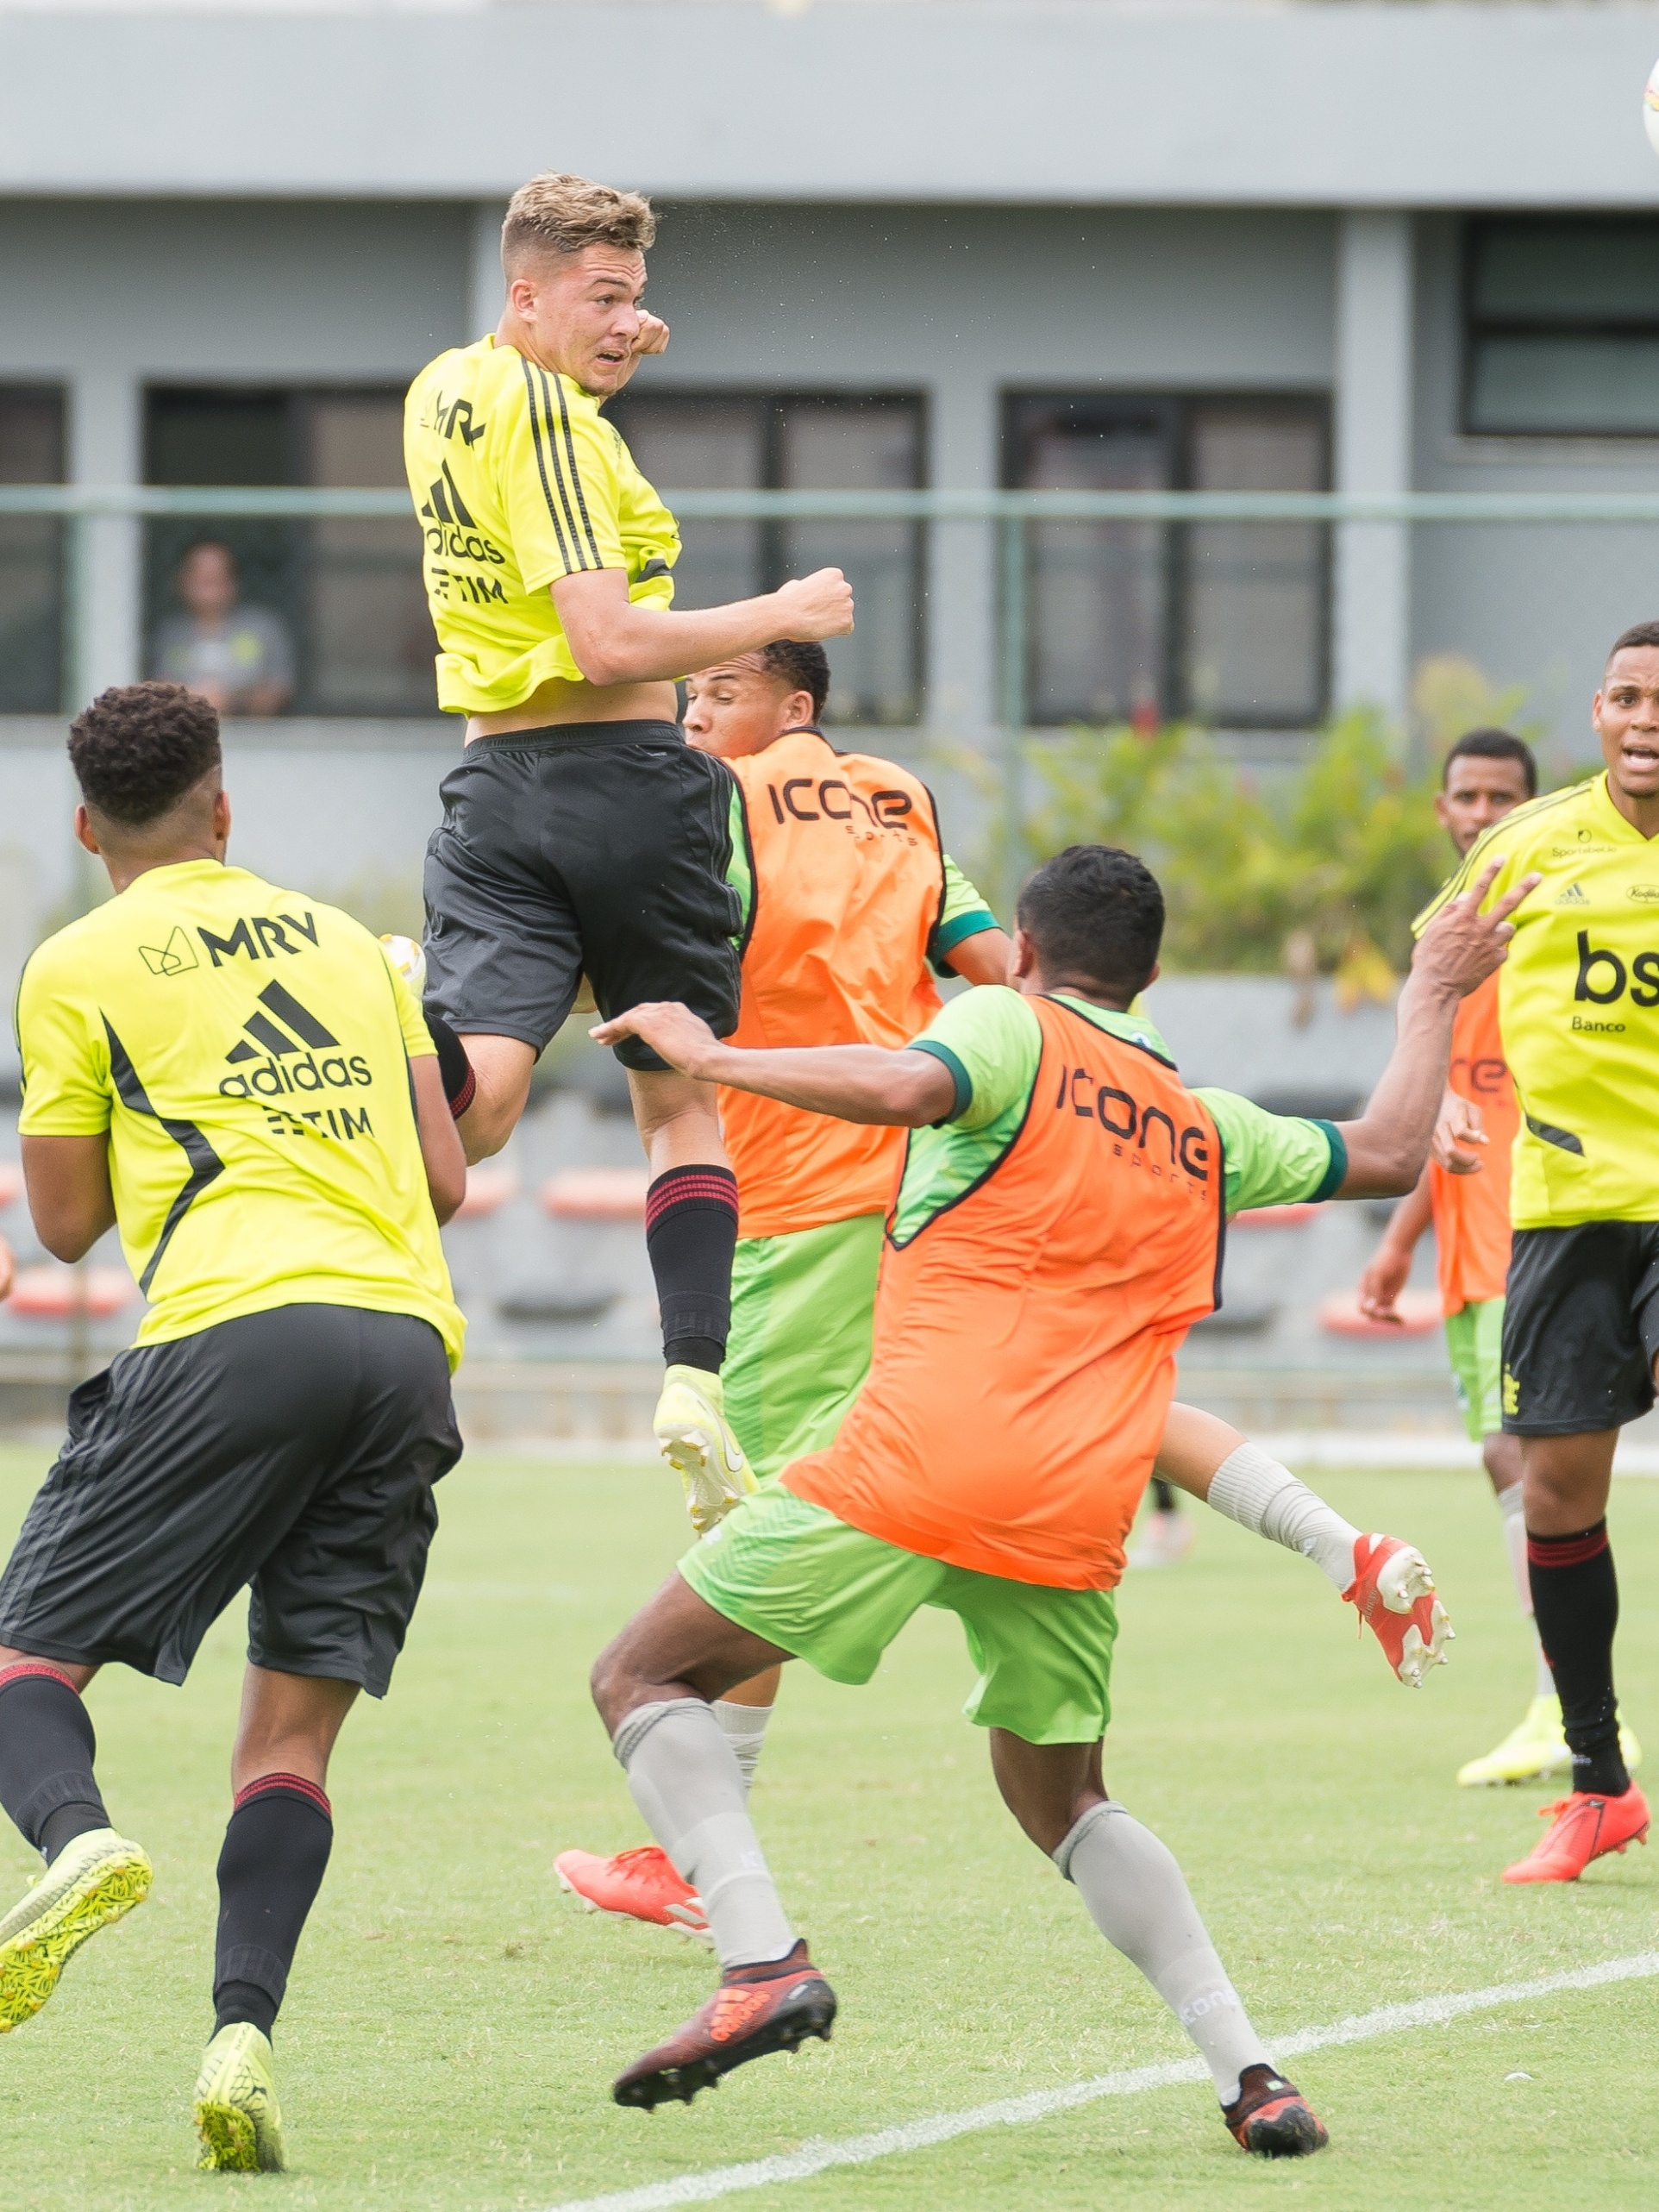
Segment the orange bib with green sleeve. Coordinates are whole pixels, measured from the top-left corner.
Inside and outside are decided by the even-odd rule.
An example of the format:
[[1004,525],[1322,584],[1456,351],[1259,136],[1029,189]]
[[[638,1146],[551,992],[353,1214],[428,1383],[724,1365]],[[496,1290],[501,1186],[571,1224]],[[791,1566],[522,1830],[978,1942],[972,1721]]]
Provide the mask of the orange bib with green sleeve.
[[853,1526],[910,1551],[1015,1582],[1073,1589],[1110,1589],[1124,1571],[1124,1542],[1156,1456],[1186,1330],[1216,1304],[1225,1182],[1220,1142],[1212,1117],[1158,1053],[1106,1033],[1055,999],[1030,999],[1042,1030],[1042,1058],[1022,1125],[994,1167],[903,1244],[889,1244],[880,1276],[871,1374],[832,1446],[785,1469],[783,1485]]
[[[743,949],[741,1012],[730,1044],[755,1049],[865,1043],[896,1050],[927,1026],[942,1006],[928,968],[928,944],[944,902],[944,860],[931,796],[919,780],[886,759],[836,752],[817,731],[792,731],[760,753],[728,762],[742,789],[754,873],[751,925]],[[786,1234],[888,1209],[905,1156],[902,1130],[842,1121],[724,1087],[719,1096],[723,1128],[739,1187],[740,1233],[744,1238]]]

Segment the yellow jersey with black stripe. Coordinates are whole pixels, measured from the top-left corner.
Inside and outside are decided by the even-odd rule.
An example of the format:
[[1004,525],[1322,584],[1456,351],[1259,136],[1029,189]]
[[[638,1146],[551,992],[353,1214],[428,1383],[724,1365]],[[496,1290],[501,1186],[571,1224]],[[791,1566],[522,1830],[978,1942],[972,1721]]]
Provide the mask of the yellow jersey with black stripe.
[[1596,1220],[1659,1221],[1659,840],[1647,841],[1612,804],[1605,773],[1516,808],[1481,836],[1458,871],[1413,925],[1418,934],[1440,907],[1494,861],[1501,863],[1490,895],[1494,899],[1531,872],[1543,879],[1514,912],[1515,936],[1499,975],[1499,1012],[1504,1056],[1512,1075],[1521,1118],[1512,1151],[1511,1219],[1517,1229],[1565,1225]]
[[427,1185],[414,1107],[410,1061],[434,1050],[420,1007],[375,938],[347,914],[209,859],[155,868],[39,947],[24,968],[16,1012],[25,1089],[20,1127],[24,1137],[108,1136],[110,1178],[123,1254],[150,1306],[136,1337],[141,1344],[185,1337],[219,1322],[293,1303],[322,1303],[419,1316],[437,1329],[456,1365],[464,1338]]
[[618,432],[601,417],[598,402],[569,378],[548,372],[492,336],[441,354],[417,375],[405,400],[404,454],[410,491],[423,535],[423,580],[441,649],[436,662],[439,705],[446,711],[487,715],[519,706],[548,680],[583,681],[562,631],[549,586],[568,575],[599,568],[624,570],[633,602],[667,607],[680,543],[674,517],[635,465]]

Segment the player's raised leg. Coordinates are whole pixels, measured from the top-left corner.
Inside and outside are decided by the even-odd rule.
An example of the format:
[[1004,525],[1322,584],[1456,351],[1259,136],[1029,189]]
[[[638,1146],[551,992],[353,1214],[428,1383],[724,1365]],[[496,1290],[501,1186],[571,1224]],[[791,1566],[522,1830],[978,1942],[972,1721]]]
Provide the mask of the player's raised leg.
[[152,1866],[143,1849],[112,1827],[95,1776],[96,1736],[81,1694],[97,1668],[86,1664],[41,1658],[0,1645],[0,1805],[45,1862],[46,1873],[0,1921],[0,2033],[15,2028],[38,2011],[53,1993],[65,1964],[90,1937],[143,1901],[152,1883]]

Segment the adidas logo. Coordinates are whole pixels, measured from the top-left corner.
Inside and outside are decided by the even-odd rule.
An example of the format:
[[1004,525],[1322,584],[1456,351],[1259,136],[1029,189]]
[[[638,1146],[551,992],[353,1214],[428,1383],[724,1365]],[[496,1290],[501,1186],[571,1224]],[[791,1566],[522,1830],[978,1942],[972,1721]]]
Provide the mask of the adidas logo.
[[1574,880],[1569,882],[1559,894],[1555,902],[1556,907],[1585,906],[1589,904],[1587,894],[1580,883]]
[[[281,1100],[286,1097],[371,1087],[374,1079],[363,1055],[346,1053],[328,1027],[279,982],[272,981],[259,995],[259,1006],[242,1025],[242,1034],[224,1056],[227,1062],[237,1071],[221,1080],[218,1087],[221,1096]],[[367,1129],[366,1114],[356,1119],[342,1107],[349,1135]],[[304,1118],[321,1126],[324,1119],[335,1125],[333,1112],[304,1113]]]
[[160,976],[171,976],[199,968],[199,959],[182,926],[176,925],[164,947],[160,949],[142,944],[138,947],[141,958],[149,972]]
[[448,524],[456,524],[469,529],[475,527],[474,518],[466,506],[446,461],[441,464],[440,478],[429,486],[429,500],[419,509],[423,517]]

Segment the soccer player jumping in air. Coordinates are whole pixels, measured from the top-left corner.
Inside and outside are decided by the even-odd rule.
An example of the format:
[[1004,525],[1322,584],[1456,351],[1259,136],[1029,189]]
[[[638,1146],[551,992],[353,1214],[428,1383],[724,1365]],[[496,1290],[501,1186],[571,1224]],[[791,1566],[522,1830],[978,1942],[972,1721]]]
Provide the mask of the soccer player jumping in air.
[[1511,1205],[1513,1238],[1503,1326],[1503,1427],[1520,1441],[1529,1575],[1537,1629],[1554,1676],[1572,1760],[1572,1791],[1549,1808],[1550,1829],[1504,1877],[1519,1883],[1574,1880],[1593,1859],[1646,1837],[1650,1811],[1622,1751],[1612,1663],[1618,1595],[1606,1518],[1618,1429],[1652,1407],[1659,1351],[1659,1189],[1653,1138],[1659,1087],[1659,621],[1629,629],[1613,644],[1592,710],[1605,772],[1517,808],[1484,834],[1419,927],[1496,867],[1491,894],[1499,899],[1525,872],[1543,880],[1520,912],[1498,1000],[1504,1057],[1513,1076],[1521,1125],[1514,1144]]
[[[658,998],[684,1000],[723,1035],[738,1018],[737,900],[727,882],[733,784],[719,762],[687,747],[676,721],[676,678],[780,637],[817,641],[852,630],[853,596],[840,570],[827,569],[750,601],[700,612],[671,612],[678,526],[599,410],[669,335],[640,304],[655,222],[645,199],[573,176],[547,173],[513,195],[502,232],[507,305],[495,334],[438,356],[413,382],[405,407],[405,461],[424,539],[424,579],[436,635],[439,706],[466,717],[465,758],[443,782],[444,818],[428,849],[426,987],[469,1160],[498,1151],[523,1112],[535,1060],[571,1012],[585,971],[602,1014]],[[646,1218],[668,1372],[654,1425],[663,1451],[711,1511],[752,1486],[721,1398],[738,1206],[711,1087],[673,1071],[639,1037],[618,1043],[652,1175]]]
[[360,1689],[383,1696],[416,1606],[436,1516],[432,1488],[460,1456],[448,1381],[463,1341],[438,1232],[465,1193],[465,1162],[422,1012],[372,937],[348,916],[224,864],[230,824],[215,710],[180,686],[156,682],[105,692],[72,724],[68,748],[83,795],[76,834],[103,859],[116,895],[42,944],[23,971],[17,1013],[24,1081],[22,1162],[33,1221],[48,1250],[73,1262],[113,1225],[149,1307],[135,1345],[72,1394],[66,1443],[31,1506],[0,1583],[0,1804],[47,1862],[43,1877],[0,1922],[0,2030],[16,2028],[43,2005],[79,1945],[144,1899],[152,1875],[145,1852],[112,1826],[94,1774],[95,1733],[81,1694],[103,1665],[117,1663],[178,1684],[212,1621],[250,1584],[248,1664],[231,1765],[235,1802],[218,1864],[219,1912],[212,1994],[216,2019],[195,2092],[203,2168],[279,2169],[285,2160],[269,2037],[333,1841],[327,1774],[335,1739]]
[[[786,1918],[746,1810],[741,1770],[707,1701],[790,1655],[842,1682],[867,1682],[901,1626],[924,1603],[958,1612],[980,1675],[968,1711],[988,1729],[999,1787],[1025,1832],[1079,1888],[1097,1925],[1149,1976],[1205,2056],[1229,2127],[1244,2147],[1274,2155],[1317,2150],[1325,2132],[1254,2035],[1170,1853],[1105,1793],[1100,1765],[1124,1542],[1158,1450],[1185,1330],[1214,1304],[1223,1219],[1295,1167],[1352,1196],[1408,1190],[1419,1175],[1443,1089],[1456,1003],[1501,960],[1520,884],[1481,918],[1481,883],[1424,937],[1400,1000],[1397,1050],[1362,1119],[1339,1128],[1280,1119],[1224,1093],[1188,1093],[1149,1028],[1125,1011],[1155,974],[1164,912],[1156,881],[1129,855],[1080,846],[1039,868],[1022,896],[1012,967],[1018,987],[963,993],[912,1046],[747,1050],[722,1044],[683,1006],[638,1007],[598,1035],[645,1034],[671,1065],[800,1109],[912,1131],[882,1274],[870,1375],[831,1447],[796,1463],[715,1528],[597,1663],[594,1694],[642,1814],[704,1904],[723,1971],[721,1989],[682,2030],[624,2071],[612,2093],[632,2105],[689,2096],[736,2065],[829,2030],[836,2002]],[[1355,1570],[1374,1572],[1387,1549],[1360,1539]]]
[[[1469,1437],[1482,1447],[1484,1461],[1501,1513],[1506,1546],[1522,1612],[1531,1628],[1536,1673],[1534,1693],[1524,1717],[1494,1750],[1462,1765],[1456,1778],[1466,1787],[1519,1782],[1566,1770],[1570,1764],[1556,1689],[1534,1621],[1526,1553],[1520,1439],[1503,1433],[1501,1348],[1506,1283],[1510,1259],[1511,1154],[1518,1119],[1513,1086],[1504,1056],[1499,1016],[1499,978],[1495,974],[1461,1004],[1454,1034],[1449,1087],[1459,1102],[1446,1132],[1456,1147],[1449,1167],[1432,1159],[1415,1192],[1400,1203],[1359,1286],[1362,1307],[1377,1319],[1394,1319],[1417,1244],[1432,1219],[1448,1348],[1458,1399]],[[1530,748],[1506,730],[1478,728],[1459,737],[1446,758],[1436,812],[1462,857],[1485,830],[1537,794],[1537,766]],[[1637,1752],[1626,1730],[1626,1758]]]

